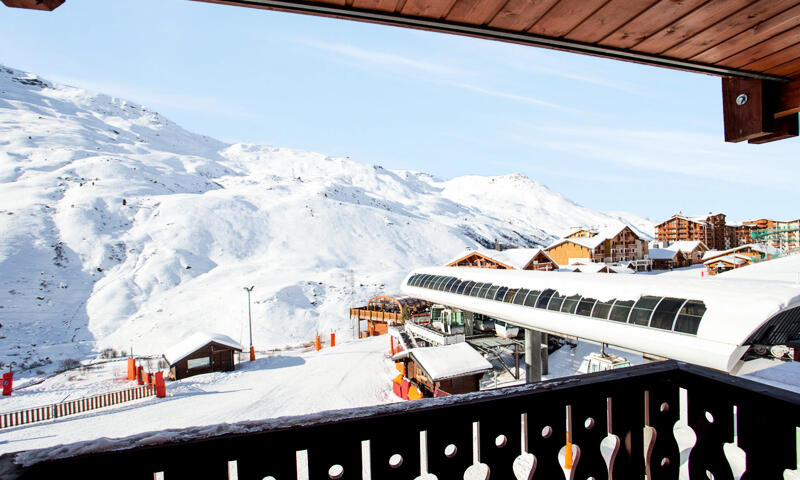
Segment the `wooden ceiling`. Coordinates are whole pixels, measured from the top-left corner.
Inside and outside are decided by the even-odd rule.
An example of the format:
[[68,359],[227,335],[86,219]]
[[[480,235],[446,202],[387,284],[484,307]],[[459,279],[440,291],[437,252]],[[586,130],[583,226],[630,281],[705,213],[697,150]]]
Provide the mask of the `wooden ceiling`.
[[721,75],[748,76],[771,79],[800,77],[800,0],[469,0],[197,0],[213,3],[247,6],[346,18],[478,36],[604,56]]
[[[575,52],[664,67],[751,80],[735,87],[755,85],[762,90],[765,117],[777,119],[795,117],[788,122],[789,137],[796,128],[796,113],[800,111],[800,0],[194,0],[204,2],[266,9],[339,18],[450,33]],[[27,3],[41,9],[42,0],[1,0],[8,5],[21,6]],[[725,140],[734,141],[756,139],[751,135],[727,136]],[[761,126],[773,130],[777,128],[771,125]],[[59,5],[63,0],[51,0]]]

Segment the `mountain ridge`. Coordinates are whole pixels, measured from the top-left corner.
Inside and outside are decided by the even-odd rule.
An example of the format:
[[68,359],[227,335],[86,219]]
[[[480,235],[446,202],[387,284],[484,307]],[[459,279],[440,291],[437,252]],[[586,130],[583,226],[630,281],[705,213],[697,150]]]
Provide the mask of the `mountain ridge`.
[[[0,333],[11,347],[0,355],[0,362],[33,372],[53,369],[63,358],[88,358],[104,348],[156,354],[193,330],[215,330],[247,343],[247,305],[242,286],[257,285],[253,293],[253,332],[256,348],[275,348],[307,342],[317,333],[349,332],[348,306],[366,301],[372,295],[397,291],[400,279],[414,266],[440,264],[464,249],[502,245],[524,247],[545,246],[576,225],[621,224],[625,214],[609,215],[580,206],[524,175],[466,176],[443,180],[422,172],[392,169],[295,149],[241,143],[229,144],[185,130],[157,113],[132,102],[53,83],[31,74],[0,66],[0,230],[3,240],[0,244]],[[640,230],[644,220],[634,217]]]

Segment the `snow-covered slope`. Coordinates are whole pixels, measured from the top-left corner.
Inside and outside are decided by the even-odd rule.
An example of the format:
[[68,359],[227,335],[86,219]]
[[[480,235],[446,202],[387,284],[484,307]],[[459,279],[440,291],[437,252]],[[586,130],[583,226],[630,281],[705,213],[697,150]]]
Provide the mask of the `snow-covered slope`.
[[0,362],[31,371],[54,369],[63,358],[84,358],[106,347],[155,354],[197,329],[221,332],[247,345],[247,296],[242,287],[253,285],[253,337],[257,349],[310,341],[315,333],[350,332],[347,308],[380,292],[396,292],[399,280],[414,266],[440,264],[467,247],[491,247],[496,243],[529,247],[547,244],[576,225],[609,225],[621,222],[620,218],[581,207],[524,176],[462,177],[444,181],[419,172],[395,171],[340,158],[282,148],[242,144],[229,145],[187,131],[146,108],[126,101],[54,84],[27,73],[0,67],[0,335]]

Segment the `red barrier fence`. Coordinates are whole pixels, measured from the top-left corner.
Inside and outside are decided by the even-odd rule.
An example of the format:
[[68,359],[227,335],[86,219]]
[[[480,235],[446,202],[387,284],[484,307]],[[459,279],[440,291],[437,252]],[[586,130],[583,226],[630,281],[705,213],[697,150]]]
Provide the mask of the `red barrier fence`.
[[6,413],[0,413],[0,429],[38,422],[80,413],[156,395],[156,385],[144,385],[120,391],[107,393],[46,406],[38,407]]

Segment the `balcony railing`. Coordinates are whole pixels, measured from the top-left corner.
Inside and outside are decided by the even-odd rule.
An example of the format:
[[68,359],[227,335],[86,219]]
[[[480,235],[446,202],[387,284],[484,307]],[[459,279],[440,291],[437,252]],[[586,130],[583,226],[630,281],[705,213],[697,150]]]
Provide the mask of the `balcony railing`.
[[[572,479],[677,479],[682,471],[689,479],[732,479],[746,465],[743,479],[783,479],[785,470],[797,469],[797,431],[800,424],[800,399],[797,394],[697,367],[670,361],[498,390],[305,416],[144,434],[121,440],[104,439],[73,449],[63,447],[4,455],[0,460],[0,478],[15,478],[214,479],[396,479],[563,479],[567,437],[573,445]],[[692,433],[675,436],[674,428],[682,413]],[[682,445],[693,434],[697,438],[693,446]],[[71,452],[89,452],[61,458]]]

